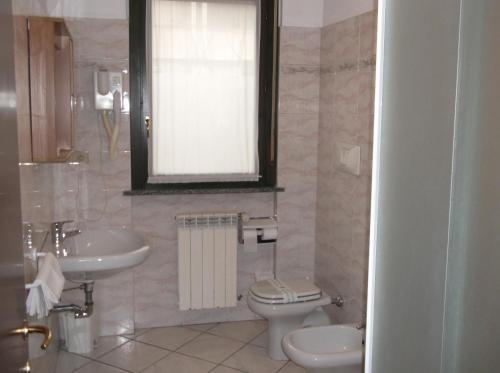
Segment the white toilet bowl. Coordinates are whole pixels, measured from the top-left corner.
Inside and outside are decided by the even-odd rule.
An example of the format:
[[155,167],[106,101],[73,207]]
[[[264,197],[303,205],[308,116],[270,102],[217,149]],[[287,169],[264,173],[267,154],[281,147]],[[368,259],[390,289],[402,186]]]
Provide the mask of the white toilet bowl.
[[364,331],[356,329],[355,325],[331,325],[328,326],[305,328],[293,331],[287,334],[283,339],[283,348],[288,357],[297,364],[307,369],[308,373],[362,373],[363,368],[362,364],[364,352]]
[[264,299],[255,294],[257,286],[253,286],[249,292],[247,300],[248,305],[251,310],[258,315],[268,320],[268,355],[275,360],[287,360],[288,358],[283,351],[282,344],[283,337],[288,333],[294,330],[302,327],[305,323],[308,325],[328,325],[330,320],[321,307],[327,305],[331,304],[331,297],[319,291],[317,295],[316,299],[301,301],[297,300],[286,303],[265,303],[269,298]]

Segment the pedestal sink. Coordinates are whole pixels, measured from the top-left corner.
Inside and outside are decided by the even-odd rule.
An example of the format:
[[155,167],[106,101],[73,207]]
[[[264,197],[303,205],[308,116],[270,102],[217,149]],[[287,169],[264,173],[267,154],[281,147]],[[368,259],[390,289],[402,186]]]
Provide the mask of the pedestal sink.
[[146,259],[151,249],[145,243],[144,239],[138,234],[132,231],[123,229],[104,229],[102,230],[91,230],[85,231],[75,236],[66,238],[63,243],[63,251],[66,255],[58,257],[62,270],[67,280],[85,283],[109,277],[124,270],[138,265]]

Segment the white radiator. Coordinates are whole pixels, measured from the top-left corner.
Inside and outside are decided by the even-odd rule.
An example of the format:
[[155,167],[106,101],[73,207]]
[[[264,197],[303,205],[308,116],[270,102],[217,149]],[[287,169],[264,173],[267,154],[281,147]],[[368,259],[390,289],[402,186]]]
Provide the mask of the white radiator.
[[237,303],[237,231],[238,215],[234,213],[210,213],[206,214],[198,214],[180,215],[176,217],[178,232],[178,272],[179,294],[179,310],[202,309],[224,307],[234,307]]

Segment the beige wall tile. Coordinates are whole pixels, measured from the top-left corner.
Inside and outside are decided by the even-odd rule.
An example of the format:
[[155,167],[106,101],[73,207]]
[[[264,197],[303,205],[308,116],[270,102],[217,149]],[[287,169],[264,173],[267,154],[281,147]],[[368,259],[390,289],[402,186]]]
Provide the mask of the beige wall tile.
[[280,34],[280,59],[283,64],[311,65],[319,66],[320,60],[321,29],[317,28],[289,27],[282,27]]
[[[371,12],[322,28],[320,103],[317,188],[316,247],[315,256],[315,278],[319,285],[333,296],[342,294],[347,304],[341,309],[334,307],[327,307],[336,322],[357,322],[362,318],[365,307],[368,261],[368,250],[373,122],[374,66],[376,23],[376,12]],[[338,156],[338,142],[360,146],[361,150],[361,176],[348,174],[340,168]]]

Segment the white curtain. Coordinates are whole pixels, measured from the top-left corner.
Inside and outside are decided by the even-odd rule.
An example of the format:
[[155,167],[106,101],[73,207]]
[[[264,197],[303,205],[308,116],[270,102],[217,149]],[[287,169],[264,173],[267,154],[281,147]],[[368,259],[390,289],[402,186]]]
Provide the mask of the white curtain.
[[153,0],[151,11],[151,80],[153,132],[152,139],[152,174],[150,182],[166,181],[185,182],[193,181],[258,180],[258,174],[258,118],[258,7],[256,1],[222,0],[190,1]]

